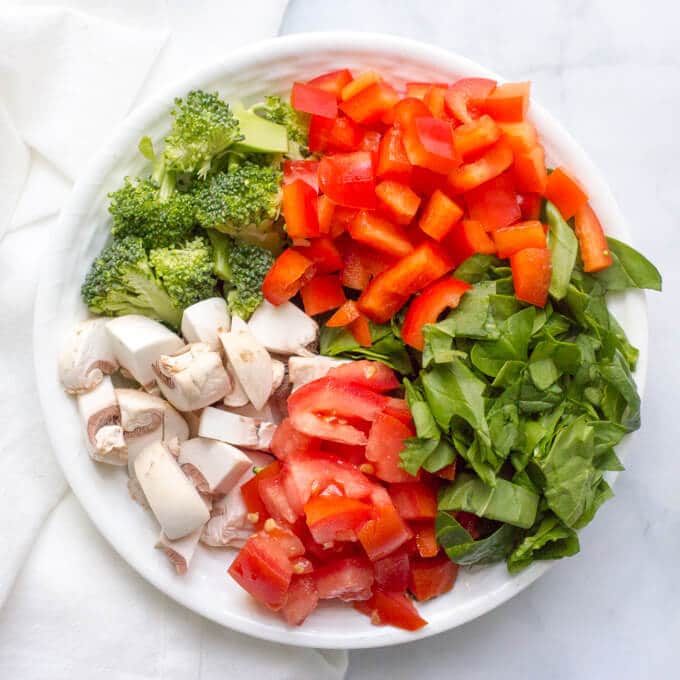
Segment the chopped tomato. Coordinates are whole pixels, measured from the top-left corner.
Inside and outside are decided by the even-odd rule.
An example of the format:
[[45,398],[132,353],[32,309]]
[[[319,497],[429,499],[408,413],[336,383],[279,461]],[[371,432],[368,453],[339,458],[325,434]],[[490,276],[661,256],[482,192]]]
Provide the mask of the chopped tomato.
[[274,433],[270,447],[272,452],[278,460],[283,460],[288,457],[291,453],[300,452],[308,452],[318,447],[319,440],[297,431],[293,426],[290,418],[285,418],[277,427]]
[[354,240],[396,257],[402,257],[410,253],[414,249],[405,230],[401,227],[390,222],[370,212],[360,211],[349,226],[349,232]]
[[331,495],[319,495],[312,498],[303,506],[307,524],[315,541],[321,544],[337,541],[356,541],[356,531],[367,521],[372,518],[372,509],[370,505],[355,499]]
[[439,546],[436,540],[434,524],[430,519],[429,521],[413,522],[412,526],[415,533],[415,539],[418,554],[424,558],[428,558],[435,557],[439,551]]
[[579,243],[584,266],[584,271],[589,272],[599,271],[612,265],[613,260],[609,248],[605,234],[596,214],[588,203],[587,203],[575,212],[575,230]]
[[382,137],[380,144],[376,169],[376,176],[380,178],[404,183],[408,183],[411,175],[412,168],[403,145],[402,133],[399,127],[391,127]]
[[441,119],[445,117],[445,97],[446,87],[429,86],[423,98],[424,104],[428,107],[434,117]]
[[392,592],[405,592],[408,586],[410,567],[408,555],[405,550],[400,550],[374,563],[375,579],[375,587],[383,591]]
[[394,484],[390,486],[388,491],[401,517],[406,520],[435,519],[437,512],[437,500],[436,493],[433,487],[418,481],[411,481],[406,483]]
[[372,346],[372,338],[368,319],[362,314],[360,313],[358,317],[350,324],[349,328],[351,333],[358,344],[363,347],[368,347]]
[[294,427],[301,432],[324,439],[354,445],[365,445],[367,441],[366,435],[349,422],[351,418],[372,422],[389,402],[388,398],[362,386],[325,377],[304,385],[291,394],[288,400],[289,416]]
[[422,559],[414,558],[411,563],[409,578],[409,589],[417,601],[424,601],[438,596],[450,591],[453,587],[457,576],[459,567],[455,564],[445,555],[428,559]]
[[420,617],[411,599],[404,593],[393,593],[376,590],[372,597],[365,603],[360,603],[361,606],[354,605],[356,609],[368,615],[374,625],[390,625],[411,631],[417,630],[427,625],[427,621]]
[[281,612],[284,618],[289,625],[301,625],[317,606],[319,598],[314,577],[308,574],[293,576],[287,594],[285,603],[282,608]]
[[383,323],[390,319],[407,301],[410,296],[445,274],[453,268],[453,264],[445,252],[434,242],[426,241],[420,245],[408,255],[389,267],[373,279],[358,300],[359,309],[369,318],[379,323]]
[[421,215],[418,223],[420,228],[424,233],[440,242],[451,230],[463,215],[463,210],[443,192],[437,189],[430,197]]
[[303,304],[306,314],[313,316],[340,307],[346,300],[342,285],[338,275],[330,274],[316,276],[300,289]]
[[456,467],[457,457],[452,463],[436,471],[435,476],[445,480],[452,481],[456,478]]
[[373,567],[369,561],[364,558],[350,558],[346,559],[340,559],[315,569],[314,574],[317,589],[320,599],[330,599],[337,598],[347,602],[357,600],[368,600],[371,596],[371,590],[374,580],[374,574]]
[[308,84],[317,88],[333,94],[338,101],[340,101],[342,89],[352,80],[352,73],[347,69],[341,69],[320,75],[309,81]]
[[239,488],[244,502],[249,514],[257,515],[256,527],[261,528],[265,520],[270,516],[261,498],[259,492],[259,486],[260,482],[279,474],[281,467],[279,461],[274,461],[266,467],[261,470],[248,481]]
[[331,327],[341,327],[349,325],[359,317],[360,313],[354,300],[348,300],[326,321],[326,326]]
[[496,229],[510,225],[520,219],[521,214],[513,181],[507,172],[473,189],[465,194],[465,199],[471,219],[481,222],[486,230],[492,231]]
[[340,271],[343,265],[343,261],[340,252],[332,239],[325,237],[321,237],[312,240],[308,246],[299,246],[294,249],[313,262],[317,273],[322,274],[334,273]]
[[453,257],[456,265],[461,263],[474,254],[479,253],[488,254],[492,254],[496,252],[496,247],[493,241],[488,234],[481,223],[475,220],[463,220],[455,225],[445,240],[444,246],[448,248],[450,253]]
[[466,192],[498,176],[510,167],[513,161],[513,153],[508,143],[502,137],[481,156],[478,160],[460,166],[448,175],[448,181],[453,190],[457,192]]
[[464,160],[468,160],[472,156],[486,149],[498,141],[501,135],[501,130],[494,120],[489,115],[483,115],[478,119],[462,125],[458,127],[454,130],[454,142],[456,150]]
[[400,384],[393,370],[381,362],[365,360],[357,360],[330,369],[327,375],[331,378],[366,387],[378,392],[388,392],[399,388]]
[[477,516],[471,513],[463,511],[459,511],[455,513],[455,519],[468,533],[475,541],[481,536],[479,526],[480,522],[480,518]]
[[549,174],[544,194],[548,200],[555,204],[564,219],[567,220],[574,216],[578,210],[588,203],[588,196],[576,180],[563,168],[559,167]]
[[551,277],[551,251],[546,248],[527,248],[514,254],[510,258],[515,295],[518,299],[543,308],[547,301]]
[[519,194],[519,200],[521,213],[521,217],[525,220],[538,220],[540,217],[543,198],[539,194],[529,193],[524,194]]
[[402,328],[402,339],[408,345],[422,351],[424,346],[424,340],[422,330],[425,325],[435,323],[442,312],[447,309],[457,307],[463,294],[471,288],[470,284],[451,277],[447,277],[431,284],[419,295],[412,301],[405,318]]
[[284,487],[283,478],[283,471],[278,474],[259,481],[258,490],[261,499],[270,517],[271,517],[279,523],[292,525],[296,520],[298,515],[290,504]]
[[404,126],[403,142],[409,161],[412,165],[420,166],[441,174],[449,173],[460,164],[461,160],[456,151],[453,141],[453,129],[449,122],[430,117],[416,117]]
[[[340,106],[344,113],[358,123],[369,124],[380,120],[383,114],[394,106],[399,101],[399,96],[393,87],[383,81],[377,81],[344,101]],[[352,86],[351,82],[345,89]]]
[[403,130],[411,125],[414,119],[420,117],[424,117],[428,118],[432,117],[431,110],[419,99],[407,97],[398,102],[393,109],[393,123],[398,129]]
[[283,194],[282,207],[288,235],[293,239],[304,239],[320,236],[318,218],[317,193],[305,180],[297,179],[292,182],[283,186]]
[[296,110],[312,114],[331,119],[336,117],[337,113],[337,101],[335,95],[332,93],[309,84],[295,82],[292,89],[291,100],[292,107]]
[[381,80],[381,76],[377,72],[369,70],[361,73],[355,78],[344,85],[341,94],[341,99],[345,101],[353,97],[363,90],[367,88],[371,85]]
[[538,143],[538,136],[535,127],[527,121],[508,123],[501,122],[498,126],[515,154],[527,153],[533,149]]
[[410,410],[405,399],[395,398],[389,398],[389,399],[383,411],[384,413],[393,417],[399,420],[403,423],[409,426],[413,427],[413,421]]
[[333,201],[341,205],[353,208],[373,209],[376,205],[374,170],[370,152],[365,151],[358,151],[349,153],[339,153],[332,156],[324,156],[320,162],[319,169],[319,182],[321,190]]
[[378,184],[376,188],[376,194],[384,211],[399,225],[408,225],[413,219],[419,207],[421,199],[411,188],[404,184],[390,180],[385,180]]
[[293,249],[286,249],[277,259],[263,281],[262,290],[264,296],[272,305],[281,305],[295,295],[300,289],[315,274],[315,266],[312,261]]
[[336,442],[325,441],[321,443],[321,451],[337,456],[357,466],[361,466],[365,461],[365,454],[364,456],[365,447],[361,446],[353,446]]
[[379,479],[392,483],[411,481],[415,478],[399,466],[401,452],[404,448],[404,441],[415,436],[415,432],[412,428],[391,415],[381,413],[374,421],[371,427],[365,453],[366,459],[374,464],[375,474]]
[[506,258],[525,248],[546,248],[546,237],[543,225],[538,221],[528,221],[514,224],[514,225],[496,230],[493,235],[499,257]]
[[300,179],[305,182],[318,193],[318,171],[319,161],[313,160],[284,160],[284,166],[283,185],[292,184],[295,180]]
[[358,149],[364,138],[364,129],[350,118],[340,115],[334,121],[328,139],[328,149],[342,151],[354,151]]
[[365,523],[358,533],[359,540],[370,560],[376,561],[385,557],[393,552],[411,538],[412,532],[399,516],[394,506],[390,505],[377,505],[374,510],[377,516]]
[[322,152],[327,150],[330,136],[335,120],[319,116],[313,115],[310,118],[308,137],[308,147],[311,152],[315,153]]
[[499,122],[518,122],[524,120],[529,106],[530,82],[520,82],[518,83],[508,83],[498,86],[482,101],[477,103],[481,109]]
[[513,165],[513,175],[516,187],[518,191],[528,193],[537,193],[542,194],[545,190],[547,183],[548,176],[545,164],[545,154],[542,145],[536,145],[532,150],[515,155]]
[[457,118],[461,123],[469,123],[479,116],[479,112],[474,104],[474,100],[484,99],[493,91],[496,86],[496,82],[492,80],[483,78],[464,78],[457,81],[450,86],[445,94],[445,103],[451,114]]

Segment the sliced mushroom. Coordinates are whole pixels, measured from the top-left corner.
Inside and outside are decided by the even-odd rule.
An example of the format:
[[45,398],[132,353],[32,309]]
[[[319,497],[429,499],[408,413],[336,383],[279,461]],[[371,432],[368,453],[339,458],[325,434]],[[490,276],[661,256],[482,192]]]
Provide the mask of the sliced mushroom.
[[332,358],[332,357],[321,356],[301,357],[294,356],[289,358],[288,365],[289,379],[293,386],[293,391],[304,384],[325,376],[333,368],[349,362],[348,360]]
[[262,409],[258,410],[251,404],[249,403],[241,407],[232,407],[225,409],[234,414],[251,418],[272,422],[276,422],[276,418],[274,412],[269,403],[267,403]]
[[201,527],[182,538],[175,540],[170,540],[162,530],[156,547],[163,550],[179,575],[184,575],[187,571],[194,555],[203,531],[203,527]]
[[259,410],[264,406],[272,392],[273,377],[272,360],[268,352],[254,337],[247,328],[242,330],[233,330],[228,333],[220,333],[220,340],[222,344],[229,364],[233,369],[250,402]]
[[200,476],[202,482],[197,485],[198,491],[216,494],[226,494],[252,465],[250,459],[238,449],[222,441],[200,437],[181,442],[178,460],[181,467],[187,472],[184,466],[191,466]]
[[224,398],[223,403],[229,407],[241,407],[247,405],[249,401],[248,397],[235,372],[232,365],[227,361],[226,364],[226,369],[231,381],[231,389]]
[[210,516],[208,508],[191,481],[182,471],[178,463],[164,443],[154,442],[143,450],[137,457],[134,464],[135,474],[152,511],[166,536],[172,541],[187,535],[203,526]]
[[248,326],[255,339],[271,352],[285,355],[296,354],[310,355],[308,347],[317,340],[319,330],[318,324],[290,301],[276,307],[265,300],[255,311],[249,321]]
[[111,341],[113,352],[120,365],[125,369],[127,373],[144,387],[153,387],[155,375],[152,366],[162,354],[173,354],[184,346],[182,339],[158,322],[140,315],[127,315],[107,321],[106,328]]
[[199,436],[226,442],[233,445],[260,450],[269,450],[271,442],[276,425],[271,422],[239,415],[215,407],[208,407],[203,410],[199,426]]
[[104,376],[115,372],[118,368],[118,362],[113,352],[109,336],[106,330],[107,318],[88,319],[78,324],[66,342],[59,357],[59,372],[60,380],[66,392],[76,394],[93,389],[101,382]]
[[162,354],[153,367],[162,394],[180,411],[195,411],[223,399],[230,387],[230,381],[222,362],[220,355],[204,343],[193,343],[183,347],[180,351],[172,355]]
[[77,398],[80,415],[85,430],[88,453],[95,461],[116,465],[125,465],[127,461],[127,449],[121,425],[120,412],[112,382],[109,376],[105,376],[97,386],[90,391],[79,394]]
[[185,340],[190,343],[199,342],[207,343],[213,351],[218,351],[221,346],[217,335],[221,332],[228,332],[230,328],[230,314],[225,299],[221,297],[213,297],[191,305],[184,310],[181,325],[181,331]]
[[286,372],[286,367],[285,363],[276,359],[272,359],[272,390],[270,396],[280,387],[283,382]]

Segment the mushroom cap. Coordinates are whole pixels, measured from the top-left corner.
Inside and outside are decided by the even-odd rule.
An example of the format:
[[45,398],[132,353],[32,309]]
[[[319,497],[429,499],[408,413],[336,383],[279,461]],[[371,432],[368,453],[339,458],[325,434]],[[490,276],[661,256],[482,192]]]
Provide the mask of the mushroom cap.
[[279,306],[275,306],[265,300],[255,311],[248,322],[248,326],[255,339],[270,352],[286,355],[295,354],[309,354],[307,347],[317,340],[319,329],[318,325],[314,319],[307,315],[293,303],[286,302]]
[[230,328],[230,316],[226,301],[223,297],[213,297],[196,303],[184,309],[181,325],[181,331],[185,340],[190,343],[203,342],[209,345],[212,350],[217,351],[221,347],[218,336],[219,332],[227,332]]

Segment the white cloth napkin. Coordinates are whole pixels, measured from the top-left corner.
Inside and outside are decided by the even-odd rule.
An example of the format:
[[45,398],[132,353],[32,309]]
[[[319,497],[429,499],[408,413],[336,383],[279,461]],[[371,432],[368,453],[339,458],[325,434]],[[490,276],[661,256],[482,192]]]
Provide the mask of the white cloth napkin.
[[33,302],[47,235],[75,177],[116,123],[138,103],[172,81],[246,43],[275,35],[288,0],[252,0],[248,3],[223,2],[67,0],[51,5],[33,2],[5,3],[0,0],[0,372],[4,389],[0,395],[0,676],[5,680],[81,679],[116,680],[251,678],[318,680],[343,678],[347,665],[347,653],[304,650],[258,641],[227,630],[190,613],[141,580],[99,536],[64,483],[42,425],[31,356]]

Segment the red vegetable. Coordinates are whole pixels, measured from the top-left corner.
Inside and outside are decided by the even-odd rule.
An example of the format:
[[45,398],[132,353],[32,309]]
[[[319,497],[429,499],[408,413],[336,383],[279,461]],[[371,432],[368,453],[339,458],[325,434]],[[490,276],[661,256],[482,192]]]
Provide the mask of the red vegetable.
[[272,304],[277,305],[283,304],[297,293],[300,289],[315,274],[315,267],[312,261],[293,249],[287,249],[279,256],[263,281],[262,289],[264,297]]
[[502,138],[485,152],[483,156],[477,160],[463,165],[453,171],[448,177],[449,184],[455,192],[466,192],[498,176],[510,167],[513,161],[513,155],[512,150],[507,142]]
[[372,337],[368,320],[361,312],[358,317],[350,324],[349,329],[358,344],[363,347],[368,347],[372,346]]
[[392,483],[410,481],[415,478],[399,466],[400,458],[400,453],[404,448],[404,441],[415,436],[415,430],[410,426],[405,424],[398,419],[385,413],[381,413],[376,418],[371,427],[365,454],[367,460],[373,462],[376,476],[384,481]]
[[343,263],[341,255],[337,247],[331,238],[321,237],[312,240],[308,246],[297,246],[295,250],[313,262],[317,273],[322,274],[326,274],[338,272],[342,267]]
[[477,253],[492,254],[496,252],[496,247],[493,241],[485,230],[481,222],[474,220],[464,220],[457,223],[445,239],[444,246],[448,248],[457,266],[473,254]]
[[294,428],[290,419],[286,417],[277,427],[274,433],[270,447],[272,452],[279,460],[283,460],[288,457],[291,453],[305,453],[319,447],[319,439],[305,435]]
[[377,72],[369,70],[361,73],[344,86],[341,93],[341,99],[345,101],[353,97],[363,90],[367,88],[371,85],[381,80],[380,76]]
[[359,541],[371,561],[377,561],[392,553],[412,537],[412,533],[400,517],[392,504],[374,506],[376,518],[368,521],[358,532]]
[[507,226],[520,219],[521,214],[513,181],[507,172],[465,193],[465,199],[471,219],[481,222],[486,230],[490,231]]
[[421,199],[411,188],[406,185],[395,181],[385,180],[376,186],[376,194],[380,202],[381,207],[397,225],[407,225],[412,221],[419,207]]
[[610,266],[613,261],[603,229],[595,213],[587,202],[575,214],[575,230],[579,243],[584,266],[584,271],[589,272],[599,271]]
[[546,248],[527,248],[512,255],[510,259],[511,263],[513,281],[516,297],[521,300],[540,307],[544,307],[547,300],[551,277],[551,251]]
[[347,383],[354,384],[369,388],[377,392],[388,392],[399,388],[400,384],[393,370],[381,362],[364,360],[351,361],[352,362],[331,368],[326,377],[339,380]]
[[542,145],[536,145],[533,149],[527,152],[515,154],[513,166],[513,176],[517,190],[521,192],[542,194],[546,188],[548,177],[547,170],[545,164],[545,154]]
[[501,137],[501,129],[491,117],[487,115],[483,115],[478,119],[455,128],[454,133],[454,142],[457,152],[466,160],[493,145]]
[[510,145],[515,154],[525,153],[531,151],[538,143],[538,137],[534,126],[527,121],[521,121],[512,123],[502,122],[498,125],[504,136]]
[[323,157],[319,166],[319,182],[321,191],[337,204],[353,208],[359,208],[372,209],[376,207],[375,184],[373,165],[370,153],[365,151],[357,151],[350,153],[338,154]]
[[360,313],[354,300],[347,300],[333,315],[326,323],[326,326],[331,327],[340,327],[349,325],[359,317]]
[[354,606],[360,611],[370,616],[372,623],[376,625],[390,625],[412,631],[422,628],[427,622],[418,613],[411,599],[405,593],[393,593],[376,590],[372,597],[365,603],[359,603],[363,606]]
[[333,94],[338,102],[340,101],[342,89],[352,80],[352,73],[347,69],[342,69],[326,73],[316,77],[308,82],[308,84],[317,88]]
[[313,576],[305,574],[306,575],[293,576],[287,594],[285,603],[280,611],[289,625],[301,625],[317,606],[319,598],[314,578]]
[[424,167],[435,172],[445,174],[450,172],[460,164],[460,158],[457,153],[453,141],[453,132],[451,123],[429,116],[427,117],[416,117],[404,125],[404,132],[403,141],[409,162],[413,165]]
[[358,149],[364,138],[365,133],[362,127],[346,116],[339,115],[334,121],[327,140],[327,148],[331,150],[346,151],[354,151]]
[[588,200],[588,196],[576,180],[571,177],[566,170],[560,167],[556,169],[548,176],[544,195],[556,206],[564,219],[567,220],[574,216],[578,210],[587,204]]
[[361,211],[349,225],[349,232],[354,240],[391,255],[398,257],[406,256],[414,249],[410,241],[406,232],[402,227],[392,223],[370,212]]
[[335,118],[337,114],[337,103],[336,96],[332,93],[311,85],[297,82],[293,85],[291,97],[291,104],[294,109],[327,118]]
[[343,102],[340,106],[344,113],[358,123],[369,124],[378,121],[382,115],[396,104],[399,98],[397,92],[389,85],[383,81],[375,82]]
[[314,189],[315,193],[318,193],[318,171],[319,161],[313,160],[284,160],[284,169],[283,182],[284,186],[293,183],[296,179],[301,179]]
[[483,78],[464,78],[457,81],[449,87],[445,95],[445,102],[446,106],[453,116],[463,123],[469,123],[480,116],[474,101],[486,98],[493,90],[496,86],[496,82],[492,80]]
[[261,528],[265,521],[270,515],[261,499],[259,491],[259,483],[271,477],[278,475],[281,469],[281,465],[278,461],[274,461],[251,478],[249,481],[242,485],[240,491],[249,514],[258,514],[258,519],[255,523],[257,528]]
[[545,230],[542,224],[538,221],[528,221],[515,224],[511,226],[496,230],[493,235],[499,257],[506,258],[525,248],[546,248],[546,239]]
[[418,601],[425,601],[448,592],[453,588],[458,572],[459,567],[455,564],[445,555],[426,559],[414,558],[411,563],[409,578],[409,589]]
[[304,506],[304,510],[307,524],[315,541],[321,544],[336,541],[356,541],[356,532],[367,521],[372,518],[372,509],[369,504],[353,499],[335,495],[320,495],[310,499]]
[[510,122],[515,122],[522,121],[525,117],[529,106],[530,82],[520,82],[518,83],[509,83],[498,86],[482,101],[477,103],[481,109],[492,117],[497,121]]
[[380,560],[374,562],[375,582],[375,587],[383,591],[390,592],[405,592],[408,587],[410,570],[409,558],[405,550],[400,550]]
[[338,275],[329,274],[315,277],[302,287],[300,291],[305,311],[308,315],[313,316],[340,307],[346,300],[344,292]]
[[335,561],[315,569],[314,574],[317,589],[320,599],[329,599],[338,598],[347,602],[357,600],[368,600],[371,596],[371,590],[374,580],[373,568],[369,561],[364,558],[349,558]]
[[437,241],[441,241],[451,230],[463,215],[463,210],[443,192],[437,189],[433,193],[429,199],[421,215],[418,223],[420,228],[423,232]]
[[439,547],[436,540],[434,524],[430,519],[429,521],[413,523],[413,527],[415,532],[415,540],[418,554],[424,558],[428,558],[435,557],[439,551]]
[[437,512],[437,499],[435,489],[422,482],[416,481],[410,481],[406,483],[392,484],[389,488],[389,493],[401,517],[406,520],[412,520],[435,519]]
[[317,199],[317,193],[307,182],[301,179],[297,179],[292,182],[283,186],[283,199],[282,204],[287,233],[293,239],[303,239],[320,236],[319,229]]

